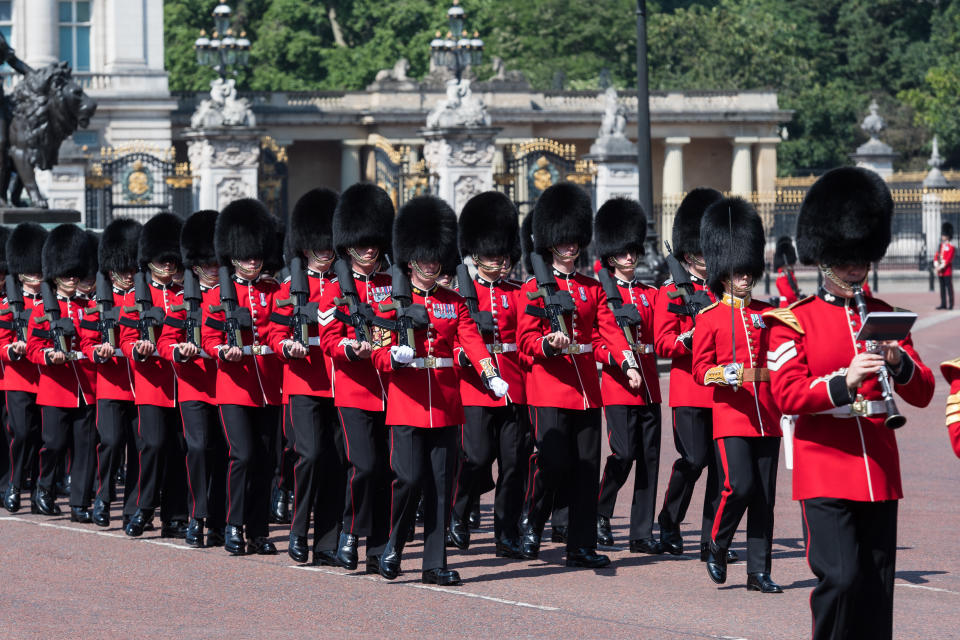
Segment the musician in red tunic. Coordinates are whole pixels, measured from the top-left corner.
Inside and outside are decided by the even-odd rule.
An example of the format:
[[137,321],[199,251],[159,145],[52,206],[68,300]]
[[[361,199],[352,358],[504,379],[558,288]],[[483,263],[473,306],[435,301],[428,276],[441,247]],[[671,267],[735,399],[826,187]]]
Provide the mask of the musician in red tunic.
[[800,291],[794,268],[796,263],[796,253],[792,239],[788,236],[781,236],[777,241],[774,257],[773,268],[777,272],[776,283],[778,294],[778,307],[786,307],[804,297]]
[[635,276],[635,269],[644,251],[643,244],[646,237],[647,219],[638,201],[615,197],[603,204],[597,212],[594,225],[595,249],[610,277],[601,274],[601,284],[615,287],[622,318],[619,323],[636,357],[643,383],[639,389],[632,389],[615,356],[605,345],[594,353],[603,367],[601,389],[611,454],[607,457],[600,483],[597,525],[597,544],[611,546],[614,542],[610,525],[618,493],[627,480],[634,462],[636,466],[630,513],[629,548],[632,553],[660,554],[663,546],[652,535],[658,478],[661,432],[661,398],[654,345],[654,309],[658,289],[641,283]]
[[713,524],[706,568],[709,576],[716,583],[725,583],[727,575],[727,552],[743,515],[747,512],[747,589],[768,593],[782,593],[782,588],[770,579],[777,471],[781,431],[779,414],[770,391],[769,372],[765,366],[764,323],[761,316],[771,305],[751,298],[751,290],[763,275],[765,241],[762,221],[752,206],[740,198],[725,198],[708,207],[701,222],[701,244],[707,269],[707,285],[719,300],[699,313],[693,339],[693,374],[696,381],[711,390],[713,395],[713,434],[717,449],[722,488],[721,496]]
[[[896,437],[886,421],[895,420],[892,403],[884,401],[879,375],[888,377],[890,389],[911,405],[922,407],[930,402],[935,387],[932,372],[921,361],[909,338],[872,345],[856,340],[862,322],[855,299],[867,275],[868,265],[881,259],[890,243],[893,201],[884,179],[866,169],[845,167],[826,172],[808,191],[797,218],[797,247],[801,263],[820,266],[825,282],[816,294],[789,307],[765,312],[763,321],[770,326],[767,360],[775,402],[783,413],[796,416],[793,451],[793,499],[800,500],[808,562],[818,581],[810,597],[814,638],[892,638],[898,500],[903,497]],[[892,310],[885,302],[867,297],[861,300],[867,312]]]

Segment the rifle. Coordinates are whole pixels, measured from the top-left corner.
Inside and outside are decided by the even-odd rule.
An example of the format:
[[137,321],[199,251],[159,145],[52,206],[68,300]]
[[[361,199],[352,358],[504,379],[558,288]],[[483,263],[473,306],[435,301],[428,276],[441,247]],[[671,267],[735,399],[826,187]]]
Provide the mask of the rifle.
[[69,360],[77,359],[75,353],[71,351],[67,339],[73,337],[76,333],[75,325],[71,319],[62,317],[57,296],[50,284],[46,280],[41,283],[41,293],[45,314],[43,318],[49,323],[49,330],[34,329],[34,334],[38,337],[46,337],[52,339],[54,351],[65,353]]
[[[360,342],[371,342],[370,327],[375,326],[393,330],[394,324],[377,316],[370,305],[365,302],[361,301],[355,286],[352,270],[347,261],[339,259],[333,264],[342,296],[334,299],[335,308],[334,315],[337,319],[353,328],[356,340]],[[346,306],[349,313],[343,313],[338,306]]]
[[157,345],[157,329],[163,326],[165,315],[164,310],[153,305],[151,291],[144,272],[138,271],[134,276],[135,300],[135,305],[124,307],[124,313],[138,312],[138,319],[122,318],[120,323],[125,326],[137,329],[141,340],[147,340],[153,344]]
[[183,303],[170,306],[171,311],[186,311],[186,316],[182,320],[169,316],[165,318],[165,323],[179,329],[184,329],[186,341],[202,350],[201,343],[202,309],[202,295],[196,274],[192,270],[186,269],[184,273],[183,288]]
[[539,253],[531,252],[530,257],[538,290],[534,292],[528,292],[527,295],[530,300],[542,298],[544,302],[543,308],[528,304],[525,311],[528,315],[549,319],[552,332],[560,331],[569,336],[563,316],[564,313],[573,313],[576,309],[575,304],[568,291],[559,290],[554,276]]
[[11,319],[7,321],[0,321],[0,327],[16,331],[17,341],[26,343],[26,330],[31,312],[25,309],[21,285],[13,274],[8,274],[5,279],[5,283],[7,298],[7,307],[0,310],[0,317],[10,315]]
[[599,279],[606,296],[608,305],[613,313],[617,323],[622,329],[628,344],[633,349],[636,345],[634,332],[630,329],[642,323],[642,319],[635,304],[623,302],[623,298],[607,268],[601,267],[599,274]]
[[219,270],[220,294],[221,304],[216,306],[212,305],[208,308],[211,313],[222,312],[226,315],[221,327],[211,318],[206,319],[207,325],[225,331],[229,347],[237,347],[243,349],[242,329],[252,329],[252,317],[249,309],[239,305],[236,287],[231,275],[229,267],[221,266]]
[[669,252],[666,259],[669,270],[675,286],[676,290],[666,292],[671,301],[680,298],[680,304],[672,303],[668,304],[668,310],[676,315],[687,316],[694,320],[701,309],[712,304],[709,295],[703,290],[697,290],[694,286],[687,271],[672,251],[669,242],[664,243]]
[[98,321],[84,320],[80,323],[81,327],[98,331],[101,343],[109,343],[112,347],[117,348],[116,326],[120,323],[120,308],[114,305],[113,286],[104,273],[98,271],[96,279],[96,286],[95,299],[98,304],[88,310],[98,313]]
[[293,314],[289,317],[275,313],[271,315],[271,321],[293,327],[293,339],[300,344],[309,349],[309,326],[318,324],[318,302],[309,302],[310,289],[306,274],[303,267],[302,259],[298,256],[291,258],[289,266],[290,276],[290,298],[277,301],[277,307],[293,306]]
[[380,312],[396,311],[395,319],[391,325],[392,330],[398,334],[398,345],[411,347],[415,349],[414,330],[427,326],[429,322],[424,304],[413,304],[411,286],[409,278],[400,265],[395,263],[390,269],[392,280],[392,301],[388,304],[379,304]]
[[464,298],[470,316],[476,324],[478,329],[481,333],[492,333],[497,328],[491,312],[479,310],[479,302],[476,285],[470,275],[467,265],[462,263],[456,267],[456,273],[458,281],[460,293]]

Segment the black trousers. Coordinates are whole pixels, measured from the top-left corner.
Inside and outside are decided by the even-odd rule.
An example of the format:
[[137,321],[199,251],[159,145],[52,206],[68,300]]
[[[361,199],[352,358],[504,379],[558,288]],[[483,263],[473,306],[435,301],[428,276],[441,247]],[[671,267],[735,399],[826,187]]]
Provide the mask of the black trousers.
[[616,405],[604,407],[607,425],[608,443],[612,453],[607,458],[601,479],[598,503],[598,514],[609,518],[613,516],[617,495],[627,480],[633,463],[637,463],[631,507],[629,540],[639,540],[651,537],[655,507],[659,466],[661,427],[661,408],[659,404],[632,406]]
[[2,447],[2,451],[0,451],[0,492],[5,492],[10,480],[11,472],[11,455],[10,446],[12,435],[9,426],[9,419],[4,395],[0,400],[0,447]]
[[291,532],[299,536],[307,536],[309,532],[311,513],[313,514],[315,550],[330,551],[336,549],[343,506],[344,488],[343,442],[332,399],[303,395],[290,395],[289,400],[289,416],[288,433],[292,433],[295,444],[296,460],[293,468],[294,488],[294,510],[291,527]]
[[883,640],[892,638],[898,502],[894,500],[870,503],[831,498],[815,498],[801,501],[804,533],[808,562],[818,581],[810,597],[814,640]]
[[712,412],[711,408],[691,407],[675,407],[672,411],[675,447],[679,455],[673,465],[658,520],[662,528],[678,529],[686,514],[697,481],[703,470],[707,468],[707,479],[703,507],[701,531],[701,543],[709,544],[714,517],[720,496],[717,464],[712,432]]
[[139,427],[139,454],[138,509],[153,510],[160,506],[162,521],[187,520],[187,486],[185,457],[186,449],[180,415],[176,407],[161,407],[153,405],[138,405]]
[[189,517],[193,519],[206,519],[207,528],[219,529],[224,526],[226,514],[226,471],[227,449],[223,431],[216,406],[202,401],[186,401],[179,404],[184,436],[186,443],[186,461]]
[[770,572],[776,486],[780,441],[780,437],[726,437],[715,440],[720,468],[722,491],[712,530],[712,538],[720,548],[728,549],[745,511],[747,512],[747,573]]
[[57,467],[72,437],[73,449],[71,476],[70,507],[89,507],[92,501],[92,485],[95,472],[96,448],[95,407],[84,404],[81,399],[81,406],[74,408],[43,406],[41,410],[43,447],[39,451],[40,474],[38,486],[52,493],[55,484]]
[[[565,497],[569,508],[567,549],[596,548],[597,499],[599,484],[601,418],[600,409],[572,410],[549,407],[535,407],[534,430],[539,453],[536,462],[537,472],[546,490],[554,490]],[[527,507],[531,518],[537,523],[545,522],[545,512],[537,511],[544,506],[528,502]],[[537,494],[528,490],[528,496]],[[559,525],[555,519],[554,526]]]
[[449,521],[453,482],[456,473],[458,428],[454,426],[433,428],[393,425],[391,429],[391,467],[396,476],[392,484],[390,543],[396,548],[414,521],[419,500],[422,493],[424,518],[424,547],[422,570],[446,567],[445,537]]
[[360,537],[366,535],[366,552],[369,557],[381,554],[388,538],[390,527],[390,491],[392,476],[389,459],[389,431],[385,425],[385,412],[343,407],[337,407],[341,427],[347,464],[343,516],[343,531]]
[[523,496],[522,490],[523,480],[518,471],[518,461],[521,456],[521,438],[517,405],[510,405],[502,407],[464,407],[465,423],[461,430],[461,444],[463,455],[456,484],[453,513],[459,520],[465,520],[469,514],[470,508],[479,501],[481,495],[488,490],[493,462],[498,462],[498,473],[494,503],[494,535],[498,540],[502,535],[515,540],[519,535],[518,526]]
[[42,443],[41,432],[41,413],[36,401],[36,393],[21,391],[7,391],[5,395],[10,436],[9,452],[10,460],[10,484],[19,489],[23,487],[28,473],[37,474],[37,458]]
[[938,277],[941,299],[941,306],[952,309],[954,305],[954,292],[952,275],[950,276],[939,275]]
[[99,440],[97,447],[97,480],[96,497],[106,503],[110,503],[116,498],[116,476],[126,452],[126,465],[124,473],[124,515],[132,515],[137,509],[137,486],[139,475],[139,458],[136,454],[134,435],[138,425],[137,409],[133,401],[106,399],[99,399],[97,403],[96,424]]
[[276,487],[285,491],[294,491],[294,466],[298,458],[295,447],[295,435],[290,426],[290,407],[288,402],[282,405],[282,418],[278,426],[275,467],[274,472],[274,483]]
[[224,404],[220,406],[220,415],[228,446],[227,489],[227,509],[226,524],[236,526],[246,526],[248,538],[267,536],[268,532],[268,522],[270,487],[274,470],[276,425],[280,415],[280,406],[256,407]]

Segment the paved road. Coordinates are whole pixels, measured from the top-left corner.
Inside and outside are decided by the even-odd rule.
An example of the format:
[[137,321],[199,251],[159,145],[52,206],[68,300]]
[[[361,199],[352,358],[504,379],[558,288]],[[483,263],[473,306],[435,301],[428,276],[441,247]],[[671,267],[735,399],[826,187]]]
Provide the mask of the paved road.
[[[801,638],[809,635],[808,596],[814,581],[804,559],[798,506],[790,500],[790,473],[781,464],[772,576],[787,588],[781,596],[745,592],[744,564],[731,565],[728,584],[717,588],[693,554],[679,557],[632,555],[622,546],[610,551],[614,561],[611,568],[595,571],[565,569],[560,546],[547,543],[539,561],[506,561],[493,557],[491,495],[484,502],[484,526],[468,552],[451,553],[450,563],[467,581],[460,588],[432,588],[419,584],[420,540],[409,547],[404,559],[405,574],[394,583],[346,571],[294,566],[285,553],[272,557],[229,558],[222,549],[194,550],[149,534],[138,540],[127,539],[117,527],[106,530],[28,514],[0,517],[0,636],[14,638],[156,636],[217,638],[406,637],[713,638]],[[906,497],[901,506],[894,634],[899,638],[956,638],[960,627],[960,511],[955,494],[960,482],[960,463],[951,452],[942,420],[946,389],[938,374],[937,395],[926,410],[906,409],[909,423],[899,434]],[[922,313],[914,338],[929,366],[960,353],[960,313],[932,312],[929,293],[890,294],[889,301]],[[660,488],[674,456],[669,425],[665,423]],[[616,537],[625,545],[628,505],[621,499],[613,524]],[[698,523],[687,521],[682,529],[688,541],[698,541]],[[278,527],[271,534],[284,552],[286,533]],[[733,547],[742,551],[746,540],[740,531]],[[690,508],[690,514],[700,513],[699,495]]]

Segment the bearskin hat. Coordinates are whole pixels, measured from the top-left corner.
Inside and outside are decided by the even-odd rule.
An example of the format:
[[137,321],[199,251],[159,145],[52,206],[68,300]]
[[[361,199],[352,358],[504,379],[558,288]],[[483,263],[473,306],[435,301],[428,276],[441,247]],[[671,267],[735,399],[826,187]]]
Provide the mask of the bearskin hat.
[[949,222],[943,222],[941,229],[941,235],[946,236],[949,238],[952,238],[954,233],[954,229],[953,225]]
[[80,227],[71,223],[57,225],[48,235],[41,250],[42,272],[44,279],[51,280],[60,277],[66,277],[75,276],[82,279],[86,277],[90,262],[89,253],[92,249],[87,233]]
[[287,236],[287,226],[284,221],[278,218],[274,218],[275,226],[275,241],[272,245],[271,251],[264,257],[263,266],[263,272],[272,275],[282,281],[286,276],[281,274],[286,271],[286,260],[293,256],[292,254],[285,257],[284,251],[287,244],[286,240]]
[[445,201],[434,196],[420,196],[410,200],[400,208],[394,224],[393,241],[395,261],[404,266],[411,261],[424,262],[438,261],[444,266],[458,260],[457,241],[457,221],[455,213]]
[[6,257],[10,274],[42,274],[42,262],[41,257],[42,249],[49,232],[39,224],[32,222],[24,222],[17,225],[10,234],[6,242]]
[[777,241],[774,256],[773,266],[774,270],[778,270],[787,265],[792,265],[796,263],[797,259],[796,251],[794,247],[792,239],[788,236],[781,236]]
[[590,198],[585,191],[573,183],[561,182],[547,188],[538,198],[533,211],[532,231],[534,248],[537,252],[546,253],[550,248],[567,243],[578,243],[582,252],[591,243],[593,214]]
[[524,217],[520,227],[520,246],[522,253],[523,267],[527,274],[532,274],[533,270],[530,256],[534,250],[534,246],[532,233],[533,213],[531,212]]
[[762,221],[754,207],[741,198],[722,198],[709,206],[704,213],[701,221],[700,242],[707,272],[706,284],[718,298],[724,293],[724,281],[732,274],[751,274],[756,282],[764,273],[764,255],[765,239]]
[[195,266],[206,264],[216,264],[217,260],[213,242],[215,225],[219,213],[215,210],[200,210],[189,216],[183,225],[180,237],[180,249],[182,261],[185,269],[191,269]]
[[685,254],[698,255],[702,253],[700,241],[700,234],[701,220],[706,209],[712,204],[723,198],[722,194],[717,190],[707,187],[699,187],[692,190],[683,198],[676,212],[672,229],[672,253],[682,261]]
[[488,191],[474,196],[464,205],[459,218],[459,247],[462,256],[512,256],[519,244],[519,220],[516,205],[505,195],[496,191]]
[[111,272],[135,272],[138,267],[138,256],[139,238],[143,227],[138,221],[127,218],[116,218],[110,222],[104,230],[98,247],[99,261],[99,267],[105,275]]
[[374,246],[379,248],[383,255],[392,252],[393,229],[395,213],[394,204],[389,195],[380,187],[371,183],[356,183],[343,191],[337,203],[332,222],[332,236],[335,249],[340,257],[348,260],[347,249],[351,247],[359,247]]
[[306,193],[296,203],[291,213],[288,231],[286,237],[286,252],[289,259],[308,250],[320,250],[333,249],[332,230],[332,222],[338,199],[336,192],[323,188],[317,188]]
[[214,245],[220,265],[229,265],[232,259],[264,259],[277,253],[277,222],[262,203],[255,199],[245,198],[230,203],[221,212],[216,221],[214,237]]
[[154,263],[170,261],[180,265],[181,261],[180,239],[183,222],[181,218],[174,214],[165,212],[156,214],[145,223],[140,234],[138,246],[138,261],[144,271],[148,263]]
[[646,216],[641,205],[635,200],[618,196],[607,201],[598,209],[594,223],[594,231],[595,249],[605,267],[607,265],[607,258],[630,251],[643,255],[647,228]]
[[872,170],[856,167],[840,167],[825,173],[809,189],[801,205],[797,219],[797,248],[800,261],[805,264],[860,264],[878,261],[883,257],[891,240],[891,226],[893,210],[892,196],[884,180]]
[[88,244],[87,251],[88,263],[85,278],[94,278],[97,273],[99,264],[98,257],[98,249],[100,241],[101,233],[95,231],[87,228],[86,235]]
[[12,232],[8,226],[0,226],[0,273],[8,273],[8,266],[6,256],[6,242]]

